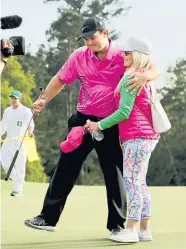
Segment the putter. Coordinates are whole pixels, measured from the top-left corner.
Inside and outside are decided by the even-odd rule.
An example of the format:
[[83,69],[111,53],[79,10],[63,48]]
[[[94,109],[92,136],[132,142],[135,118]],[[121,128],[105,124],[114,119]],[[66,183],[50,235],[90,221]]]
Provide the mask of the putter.
[[[34,115],[34,109],[32,109],[32,114],[33,114],[28,124],[27,128],[23,137],[20,145],[18,151],[17,149],[14,155],[13,159],[7,172],[5,177],[5,181],[7,181],[10,175],[13,168],[18,155],[23,142],[26,135],[29,127]],[[39,97],[40,99],[43,93],[43,90],[40,86],[40,92],[41,92]]]

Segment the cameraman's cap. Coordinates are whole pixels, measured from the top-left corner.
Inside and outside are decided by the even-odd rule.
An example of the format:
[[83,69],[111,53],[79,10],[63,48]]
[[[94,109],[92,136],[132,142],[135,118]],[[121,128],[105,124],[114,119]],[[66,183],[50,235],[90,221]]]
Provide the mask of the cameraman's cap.
[[152,45],[149,40],[145,39],[146,38],[130,37],[127,41],[125,45],[124,46],[124,51],[129,52],[137,51],[145,54],[150,55],[152,51]]
[[105,24],[101,21],[95,18],[88,18],[88,19],[84,21],[84,22],[81,30],[82,32],[81,36],[76,40],[81,40],[79,39],[89,37],[95,34],[97,32],[95,31],[100,31],[104,29],[105,29]]
[[11,93],[10,97],[13,97],[17,99],[21,99],[22,97],[22,96],[21,92],[20,92],[16,90],[15,90]]

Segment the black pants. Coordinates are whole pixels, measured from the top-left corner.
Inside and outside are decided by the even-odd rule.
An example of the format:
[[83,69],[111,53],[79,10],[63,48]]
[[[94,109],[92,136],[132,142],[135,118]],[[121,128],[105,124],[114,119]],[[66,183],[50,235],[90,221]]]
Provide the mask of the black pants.
[[[111,230],[119,225],[122,227],[126,219],[127,203],[122,174],[123,162],[122,151],[119,142],[118,129],[117,125],[103,131],[104,135],[104,139],[100,142],[93,140],[90,134],[85,134],[81,145],[75,151],[68,153],[61,153],[59,161],[56,169],[46,194],[42,211],[40,215],[51,225],[56,225],[65,205],[67,198],[77,179],[84,161],[93,148],[96,150],[105,181],[107,191],[108,211],[107,229]],[[93,121],[98,121],[97,117],[82,114],[78,112],[71,116],[68,122],[69,132],[72,127],[79,126],[83,126],[88,118]]]

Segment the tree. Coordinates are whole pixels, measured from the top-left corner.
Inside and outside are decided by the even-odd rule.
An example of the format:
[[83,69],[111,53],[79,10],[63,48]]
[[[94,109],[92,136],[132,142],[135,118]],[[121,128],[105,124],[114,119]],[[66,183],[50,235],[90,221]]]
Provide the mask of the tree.
[[[83,0],[61,0],[63,1],[57,0],[45,0],[44,3],[51,2],[62,2],[62,5],[60,9],[58,9],[59,12],[64,11],[62,10],[68,9],[79,15],[81,19],[81,25],[83,21],[83,20],[88,18],[89,17],[97,17],[105,21],[109,24],[110,24],[114,17],[115,18],[116,18],[121,15],[125,15],[129,12],[132,7],[130,6],[126,6],[124,1],[120,0],[93,0],[89,1]],[[111,30],[110,32],[110,36],[113,40],[118,38],[120,34],[115,30]],[[77,32],[80,30],[78,28]]]
[[45,172],[44,173],[44,169],[41,163],[41,162],[40,158],[38,161],[30,162],[27,163],[26,174],[26,178],[25,176],[26,181],[37,182],[47,182],[48,180],[48,179]]
[[9,96],[12,90],[16,89],[22,92],[23,96],[22,101],[30,107],[32,103],[32,98],[31,100],[32,95],[32,91],[31,90],[35,87],[34,76],[32,72],[25,74],[24,73],[21,66],[16,57],[11,57],[13,58],[10,58],[4,71],[3,72],[1,79],[1,90],[2,96],[1,94],[2,108],[3,111],[8,104],[9,106]]
[[185,86],[186,78],[186,59],[181,59],[176,62],[174,67],[171,67],[167,70],[170,76],[165,88],[163,90],[163,96],[162,103],[166,110],[169,118],[171,122],[172,126],[171,130],[167,133],[162,135],[160,142],[152,156],[152,158],[149,173],[149,183],[153,185],[186,185],[186,134],[185,130],[186,124],[186,90]]

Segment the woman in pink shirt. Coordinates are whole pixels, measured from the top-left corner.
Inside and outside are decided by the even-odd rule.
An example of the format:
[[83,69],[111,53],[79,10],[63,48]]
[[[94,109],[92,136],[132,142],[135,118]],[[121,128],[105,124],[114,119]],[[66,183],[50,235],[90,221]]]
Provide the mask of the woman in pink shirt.
[[[104,130],[113,126],[114,125],[119,124],[119,130],[120,140],[123,146],[123,172],[124,182],[128,196],[128,222],[126,228],[116,235],[112,235],[112,240],[120,242],[129,242],[148,241],[152,240],[152,236],[148,225],[151,214],[151,197],[146,185],[146,176],[148,168],[148,165],[151,154],[159,140],[159,135],[153,129],[151,111],[149,100],[149,96],[151,93],[151,85],[148,84],[137,97],[138,92],[129,93],[127,84],[134,72],[148,70],[150,63],[150,57],[151,45],[147,40],[134,37],[131,37],[126,43],[124,57],[124,65],[128,68],[116,89],[120,91],[115,96],[116,103],[119,107],[117,111],[98,122],[91,122],[86,125],[86,127],[90,132],[98,130]],[[135,227],[139,220],[140,222],[140,231],[138,234]]]

